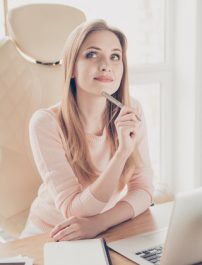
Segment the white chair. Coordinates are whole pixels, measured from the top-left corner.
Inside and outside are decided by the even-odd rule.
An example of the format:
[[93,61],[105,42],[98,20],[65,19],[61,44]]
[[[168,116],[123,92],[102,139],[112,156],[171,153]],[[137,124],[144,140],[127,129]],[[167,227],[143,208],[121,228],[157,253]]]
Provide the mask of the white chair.
[[[9,11],[7,20],[9,33],[9,37],[0,40],[0,226],[12,236],[18,237],[24,226],[29,210],[31,204],[37,193],[41,180],[33,160],[29,142],[28,129],[29,120],[34,111],[42,107],[47,107],[56,103],[60,100],[63,82],[63,65],[59,63],[61,56],[61,52],[68,34],[79,24],[85,20],[85,14],[80,10],[66,5],[52,4],[34,4],[19,7]],[[26,56],[31,57],[32,61],[25,59]]]

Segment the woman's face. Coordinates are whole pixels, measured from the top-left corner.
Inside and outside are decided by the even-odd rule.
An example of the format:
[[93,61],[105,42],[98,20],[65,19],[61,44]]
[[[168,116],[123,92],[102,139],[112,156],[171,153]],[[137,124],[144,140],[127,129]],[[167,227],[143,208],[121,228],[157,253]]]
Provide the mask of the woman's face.
[[102,91],[109,92],[107,93],[111,94],[115,93],[119,88],[123,73],[122,48],[118,38],[115,34],[106,30],[102,30],[93,32],[86,38],[80,49],[74,68],[73,76],[75,79],[77,90],[80,89],[88,93],[99,96]]

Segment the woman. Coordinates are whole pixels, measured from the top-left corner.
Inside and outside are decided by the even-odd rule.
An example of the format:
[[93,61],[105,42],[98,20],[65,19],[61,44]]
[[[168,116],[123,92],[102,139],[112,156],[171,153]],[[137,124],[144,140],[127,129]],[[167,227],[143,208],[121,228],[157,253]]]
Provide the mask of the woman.
[[[145,122],[140,104],[136,101],[131,102],[129,96],[127,63],[126,58],[126,39],[123,33],[116,29],[109,27],[102,19],[90,22],[85,22],[75,29],[69,37],[65,46],[63,62],[65,71],[64,94],[61,103],[47,109],[38,110],[33,116],[30,123],[30,140],[35,161],[43,182],[39,189],[38,195],[32,205],[28,221],[22,236],[26,236],[35,233],[50,231],[50,235],[57,241],[91,238],[110,227],[141,214],[149,207],[152,201],[152,171],[148,152]],[[125,105],[121,110],[100,94],[104,91],[108,93]]]

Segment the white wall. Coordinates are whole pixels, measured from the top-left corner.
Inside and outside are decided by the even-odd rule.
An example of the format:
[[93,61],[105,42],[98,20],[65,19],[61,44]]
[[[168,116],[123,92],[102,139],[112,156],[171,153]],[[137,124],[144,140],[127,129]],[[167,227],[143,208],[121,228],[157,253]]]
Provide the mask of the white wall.
[[197,37],[196,26],[197,22],[196,19],[197,7],[196,9],[197,0],[177,0],[174,2],[175,8],[175,13],[174,17],[175,21],[174,37],[175,45],[174,80],[173,101],[174,109],[173,107],[174,130],[174,144],[173,161],[174,169],[173,180],[175,191],[184,190],[194,187],[195,167],[195,111],[196,81],[196,46]]
[[193,186],[202,186],[202,2],[201,0],[197,0],[197,24],[196,31],[197,35],[196,50],[196,102],[195,109],[196,113],[195,136],[195,151],[196,149],[195,156],[195,185]]

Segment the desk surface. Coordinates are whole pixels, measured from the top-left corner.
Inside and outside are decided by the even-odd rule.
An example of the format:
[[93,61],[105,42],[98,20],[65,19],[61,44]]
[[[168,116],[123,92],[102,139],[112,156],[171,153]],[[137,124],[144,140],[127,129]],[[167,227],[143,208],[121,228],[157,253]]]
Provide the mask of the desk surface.
[[[106,232],[100,235],[108,242],[123,238],[129,236],[137,234],[151,231],[168,226],[169,221],[172,207],[173,203],[166,203],[158,205],[152,207],[141,215],[132,220],[125,222],[110,229]],[[7,243],[0,244],[0,258],[19,255],[19,254],[31,257],[34,259],[34,265],[43,265],[43,246],[47,241],[52,241],[47,234],[40,234],[42,235],[33,236],[28,238],[20,239]],[[128,260],[122,256],[110,250],[110,254],[113,265],[134,265],[135,263]]]

